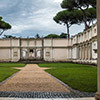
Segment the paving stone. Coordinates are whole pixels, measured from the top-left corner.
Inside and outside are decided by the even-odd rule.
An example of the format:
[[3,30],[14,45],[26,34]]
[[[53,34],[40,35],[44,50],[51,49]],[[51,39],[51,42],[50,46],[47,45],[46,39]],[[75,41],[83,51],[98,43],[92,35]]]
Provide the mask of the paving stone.
[[[71,93],[61,92],[0,92],[0,97],[8,97],[13,98],[11,97],[20,98],[78,98],[89,97],[91,96],[86,95],[76,94],[69,92]],[[93,97],[96,95],[92,95]]]

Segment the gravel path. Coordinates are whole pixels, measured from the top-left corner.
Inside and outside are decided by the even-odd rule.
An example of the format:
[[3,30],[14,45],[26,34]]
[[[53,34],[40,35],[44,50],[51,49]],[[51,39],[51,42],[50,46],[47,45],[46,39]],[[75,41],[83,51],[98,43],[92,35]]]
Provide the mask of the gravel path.
[[33,64],[27,64],[23,69],[10,79],[6,82],[0,86],[0,91],[17,91],[26,92],[30,91],[31,93],[31,91],[42,92],[68,92],[66,93],[70,92],[67,88],[62,85],[56,80],[54,79],[39,67],[37,66],[39,65]]

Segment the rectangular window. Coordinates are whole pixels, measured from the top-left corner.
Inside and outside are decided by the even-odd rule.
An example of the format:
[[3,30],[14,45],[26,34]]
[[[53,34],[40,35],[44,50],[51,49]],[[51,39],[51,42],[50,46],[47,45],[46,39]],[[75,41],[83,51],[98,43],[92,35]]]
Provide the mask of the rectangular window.
[[94,29],[94,33],[96,33],[96,29]]
[[46,52],[46,56],[50,56],[50,52]]
[[15,51],[13,56],[16,57],[18,56],[18,53],[16,52]]

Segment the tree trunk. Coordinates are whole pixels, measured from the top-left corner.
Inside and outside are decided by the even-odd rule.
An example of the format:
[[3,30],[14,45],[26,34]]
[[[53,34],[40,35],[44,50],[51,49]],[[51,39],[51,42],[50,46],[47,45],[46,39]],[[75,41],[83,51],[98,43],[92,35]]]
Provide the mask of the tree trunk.
[[69,29],[69,25],[67,23],[67,30],[68,38],[70,38]]
[[86,15],[85,11],[81,8],[80,8],[83,14],[83,19],[85,27],[85,29],[88,29],[88,27]]
[[5,30],[4,30],[0,33],[0,37],[2,35]]
[[83,12],[83,18],[85,26],[85,30],[86,29],[88,28],[86,15],[84,11]]
[[86,29],[88,29],[87,21],[85,17],[83,20],[84,20],[85,28]]

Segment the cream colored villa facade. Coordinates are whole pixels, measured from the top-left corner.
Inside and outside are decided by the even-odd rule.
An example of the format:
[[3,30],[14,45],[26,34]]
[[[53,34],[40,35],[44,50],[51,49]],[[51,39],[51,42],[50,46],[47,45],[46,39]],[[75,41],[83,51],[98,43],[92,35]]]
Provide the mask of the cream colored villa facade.
[[22,60],[36,60],[53,61],[69,61],[83,63],[91,63],[96,64],[97,62],[97,24],[96,24],[91,27],[91,28],[84,32],[76,35],[69,39],[42,39],[24,38],[0,39],[0,60],[1,62],[5,61],[10,62],[8,61],[15,62]]

